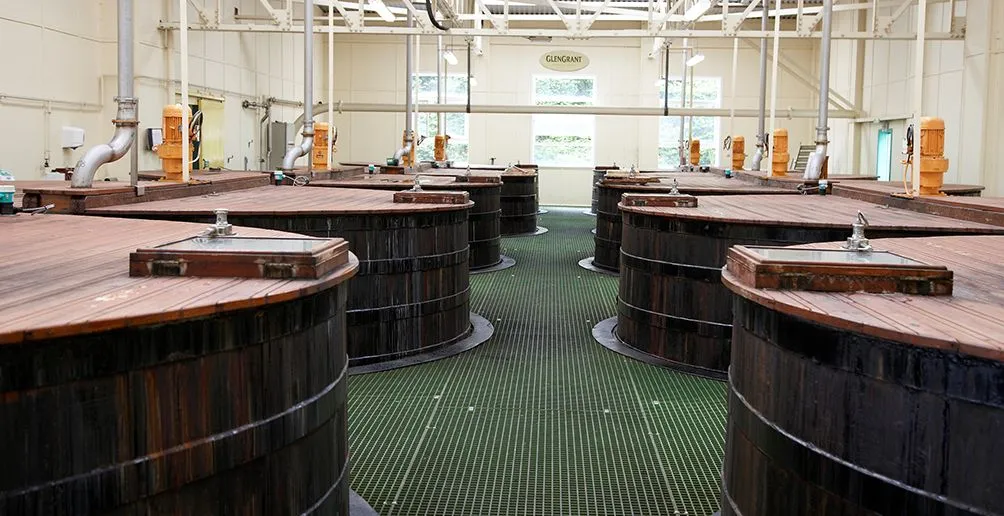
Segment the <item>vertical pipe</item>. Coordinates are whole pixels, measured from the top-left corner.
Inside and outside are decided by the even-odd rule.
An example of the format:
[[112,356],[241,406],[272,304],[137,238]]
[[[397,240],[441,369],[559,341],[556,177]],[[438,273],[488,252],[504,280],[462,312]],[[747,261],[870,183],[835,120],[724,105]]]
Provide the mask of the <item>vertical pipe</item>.
[[[444,95],[445,85],[445,77],[442,71],[443,55],[443,39],[441,35],[437,37],[436,69],[437,85],[437,104],[442,104]],[[444,121],[445,123],[445,115],[441,110],[437,115],[437,135],[441,136],[445,134]]]
[[663,116],[668,116],[668,95],[669,81],[670,63],[669,48],[667,43],[663,48],[664,61],[663,84]]
[[[133,188],[138,185],[139,178],[138,171],[138,142],[134,139],[134,143],[131,147],[130,154],[130,184]],[[138,101],[137,99],[136,111],[139,112],[138,105]],[[136,139],[138,139],[138,135],[137,133]]]
[[[406,95],[405,99],[406,107],[406,117],[405,130],[406,134],[410,135],[413,128],[412,122],[413,102],[413,82],[412,78],[413,74],[413,59],[412,36],[407,34],[406,39]],[[407,15],[407,25],[409,28],[413,27],[413,16],[410,9]]]
[[333,118],[334,92],[334,39],[333,26],[334,18],[334,7],[329,5],[327,14],[328,32],[327,38],[328,46],[328,72],[327,76],[328,84],[328,116],[327,120],[329,125],[327,145],[326,152],[328,157],[327,161],[329,168],[333,168],[333,162],[334,156],[332,150],[332,144],[336,131]]
[[732,66],[731,91],[730,114],[728,136],[734,139],[734,126],[735,110],[737,91],[737,70],[738,64],[739,42],[739,38],[734,38]]
[[466,112],[469,114],[471,111],[471,84],[472,70],[471,66],[472,58],[472,42],[470,38],[468,38],[467,43],[467,99]]
[[314,35],[313,19],[314,11],[314,0],[307,0],[304,4],[304,67],[305,71],[304,82],[304,115],[303,142],[301,143],[302,155],[307,156],[306,165],[307,174],[311,174],[312,162],[311,155],[314,131],[313,108],[313,79],[314,49],[313,45]]
[[[689,59],[689,54],[688,41],[685,37],[683,41],[683,58],[681,80],[681,108],[686,108],[687,80],[687,68],[686,64]],[[681,169],[685,167],[687,163],[687,152],[689,150],[685,148],[685,116],[681,115],[679,122],[679,161]]]
[[763,0],[763,6],[761,20],[761,31],[763,34],[760,41],[760,72],[759,93],[758,116],[758,124],[756,144],[756,150],[751,162],[751,169],[757,171],[761,170],[761,162],[768,148],[766,140],[766,128],[765,123],[767,72],[766,66],[767,58],[767,39],[766,35],[768,28],[768,4],[769,0]]
[[189,52],[188,29],[188,6],[186,0],[179,0],[181,33],[180,56],[180,61],[182,117],[182,182],[190,182],[191,160],[189,120]]
[[912,184],[913,195],[920,195],[921,139],[921,121],[923,110],[923,86],[925,50],[926,14],[927,0],[918,0],[917,25],[917,47],[915,53],[915,66],[914,99],[915,103],[914,124],[914,146]]
[[[770,134],[773,135],[775,131],[776,115],[776,109],[778,89],[778,68],[780,56],[779,51],[779,43],[781,0],[776,0],[775,7],[775,14],[773,50],[771,87],[770,128]],[[773,145],[768,145],[768,171],[772,170],[773,164],[773,158],[775,150]]]
[[832,8],[833,0],[824,0],[823,11],[823,31],[821,45],[821,55],[820,70],[821,74],[819,96],[818,124],[816,128],[816,149],[811,157],[804,174],[804,180],[816,180],[820,178],[824,161],[827,153],[828,135],[828,114],[830,75],[830,58],[832,27]]

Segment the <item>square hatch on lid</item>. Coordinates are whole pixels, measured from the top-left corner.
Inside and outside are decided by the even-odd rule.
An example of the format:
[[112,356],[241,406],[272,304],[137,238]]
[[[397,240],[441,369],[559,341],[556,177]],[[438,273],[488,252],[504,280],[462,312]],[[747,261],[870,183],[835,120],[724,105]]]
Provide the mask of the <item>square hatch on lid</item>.
[[142,248],[130,254],[130,276],[227,277],[286,279],[317,279],[340,267],[348,262],[348,242],[339,238],[219,236],[198,236],[167,243],[151,248]]
[[734,246],[727,252],[726,269],[739,283],[752,288],[833,292],[899,293],[918,295],[952,295],[953,273],[944,266],[934,265],[886,251],[845,249],[816,249],[758,246]]

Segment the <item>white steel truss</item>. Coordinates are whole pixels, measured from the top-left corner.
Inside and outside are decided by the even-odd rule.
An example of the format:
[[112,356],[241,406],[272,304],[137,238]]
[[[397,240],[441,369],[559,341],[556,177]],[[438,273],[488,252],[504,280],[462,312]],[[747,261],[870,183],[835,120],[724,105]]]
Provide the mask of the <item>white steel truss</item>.
[[[367,1],[321,0],[258,0],[269,15],[265,17],[236,16],[225,20],[223,4],[234,0],[188,0],[198,17],[188,24],[188,30],[232,32],[303,32],[302,20],[294,20],[293,5],[312,1],[314,5],[336,10],[335,25],[315,24],[315,32],[415,35],[542,37],[578,39],[631,37],[640,38],[774,38],[774,31],[760,31],[757,24],[743,24],[749,20],[758,20],[763,14],[763,0],[714,0],[712,9],[694,21],[686,21],[683,14],[694,0],[429,0],[451,27],[445,32],[435,28],[429,20],[423,3],[407,0],[386,0],[386,9],[398,17],[393,23],[383,22]],[[918,35],[908,27],[896,31],[896,21],[922,0],[834,0],[833,12],[859,11],[867,13],[870,25],[867,31],[834,31],[833,39],[866,40],[870,39],[915,40]],[[794,20],[794,29],[782,29],[776,36],[788,39],[820,38],[821,6],[811,0],[783,0],[780,16]],[[931,27],[923,36],[925,40],[947,40],[964,38],[964,19],[951,16],[948,27]],[[180,29],[180,22],[163,22],[159,28],[169,31]],[[953,12],[957,0],[927,0],[927,3],[948,3]],[[415,27],[404,27],[406,13],[412,13]],[[766,15],[773,17],[777,12],[772,6]]]

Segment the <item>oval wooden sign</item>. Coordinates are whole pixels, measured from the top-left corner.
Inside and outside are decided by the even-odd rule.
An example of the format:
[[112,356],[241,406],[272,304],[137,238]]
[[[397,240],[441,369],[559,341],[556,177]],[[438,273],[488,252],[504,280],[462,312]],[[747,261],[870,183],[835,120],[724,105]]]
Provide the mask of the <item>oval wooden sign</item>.
[[579,52],[563,50],[546,52],[540,59],[540,64],[547,69],[565,72],[578,71],[589,65],[589,57]]

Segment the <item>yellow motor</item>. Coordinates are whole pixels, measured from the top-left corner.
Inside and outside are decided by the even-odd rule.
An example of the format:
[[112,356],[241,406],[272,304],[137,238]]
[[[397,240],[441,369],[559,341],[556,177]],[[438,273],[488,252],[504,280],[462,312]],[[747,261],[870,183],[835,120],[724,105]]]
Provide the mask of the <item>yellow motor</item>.
[[193,119],[190,107],[175,104],[164,106],[162,113],[162,121],[163,142],[158,146],[156,151],[162,162],[162,167],[165,174],[163,181],[182,181],[183,165],[182,136],[191,138],[190,132],[183,128],[183,109],[188,111],[188,120]]
[[447,144],[450,137],[447,135],[436,135],[434,142],[434,159],[438,162],[447,161]]
[[949,161],[944,157],[945,137],[945,124],[943,119],[932,117],[923,117],[921,121],[920,136],[920,186],[919,191],[920,195],[942,195],[941,190],[944,179],[944,174],[949,170]]
[[745,158],[745,142],[743,136],[735,136],[731,142],[732,160],[732,170],[743,170]]
[[[416,145],[412,145],[409,152],[403,156],[401,162],[399,165],[403,167],[412,167],[415,163]],[[402,147],[408,146],[412,142],[414,141],[414,137],[413,133],[406,130],[403,135]]]
[[696,167],[700,165],[700,156],[701,152],[700,145],[700,140],[694,139],[690,141],[690,161],[691,165]]
[[311,157],[312,169],[325,170],[329,169],[328,162],[328,135],[330,127],[328,123],[324,122],[314,122],[314,132]]
[[773,137],[773,155],[771,173],[772,176],[783,176],[787,175],[788,165],[790,158],[788,151],[788,130],[781,128],[775,130]]

